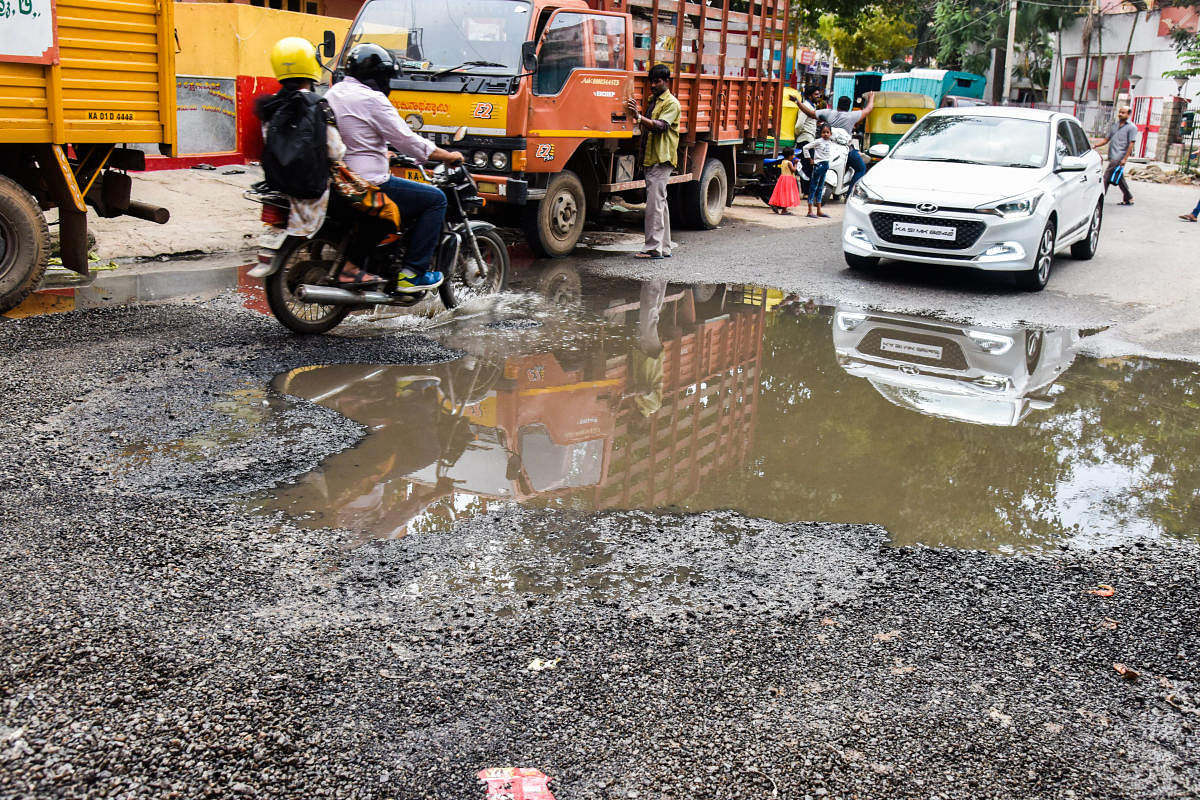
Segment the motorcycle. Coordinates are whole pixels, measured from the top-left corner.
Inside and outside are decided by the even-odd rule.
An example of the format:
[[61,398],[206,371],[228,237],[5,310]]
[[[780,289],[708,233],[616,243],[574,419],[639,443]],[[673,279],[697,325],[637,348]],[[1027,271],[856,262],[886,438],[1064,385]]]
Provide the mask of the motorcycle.
[[353,309],[377,306],[413,306],[436,289],[445,308],[452,309],[469,297],[496,293],[504,289],[510,270],[509,252],[494,224],[470,218],[469,213],[484,205],[472,176],[463,165],[449,168],[441,164],[429,171],[419,161],[403,156],[392,156],[392,166],[417,171],[424,181],[441,189],[447,196],[447,212],[431,269],[443,273],[443,282],[434,286],[414,288],[396,287],[395,279],[405,256],[402,231],[385,238],[371,253],[361,268],[389,279],[382,288],[347,288],[336,285],[348,242],[356,231],[354,215],[328,215],[319,231],[309,238],[286,234],[290,204],[287,196],[272,191],[262,183],[254,185],[244,196],[262,204],[261,219],[271,228],[260,241],[259,268],[250,274],[263,278],[268,305],[279,322],[294,332],[311,334],[327,332],[340,323]]

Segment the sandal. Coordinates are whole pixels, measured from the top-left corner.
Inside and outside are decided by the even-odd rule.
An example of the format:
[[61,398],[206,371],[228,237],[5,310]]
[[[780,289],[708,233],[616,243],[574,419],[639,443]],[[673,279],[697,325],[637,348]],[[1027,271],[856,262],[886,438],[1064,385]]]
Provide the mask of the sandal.
[[822,218],[830,218],[830,215],[826,214],[822,212],[817,214],[817,217]]
[[1126,206],[1131,206],[1135,204],[1132,200],[1128,201],[1123,200],[1118,203],[1119,205]]
[[642,251],[634,254],[634,258],[645,259],[660,259],[663,257],[660,253],[653,251]]
[[1196,222],[1198,218],[1194,215],[1190,214],[1179,215],[1180,219],[1191,222]]
[[355,273],[348,273],[344,272],[339,275],[336,282],[337,286],[343,288],[352,288],[387,283],[384,278],[366,272],[359,268]]

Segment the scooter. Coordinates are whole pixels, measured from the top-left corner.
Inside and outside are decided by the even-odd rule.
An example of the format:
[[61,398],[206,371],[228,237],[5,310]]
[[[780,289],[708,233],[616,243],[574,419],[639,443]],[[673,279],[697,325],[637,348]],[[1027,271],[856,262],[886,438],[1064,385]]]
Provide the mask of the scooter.
[[391,165],[419,173],[423,181],[442,189],[448,200],[446,217],[431,268],[445,275],[439,285],[409,289],[396,286],[395,279],[403,261],[404,241],[400,233],[389,236],[373,250],[361,268],[389,279],[383,288],[346,288],[336,285],[348,242],[355,233],[355,219],[329,215],[319,231],[309,239],[286,234],[290,204],[286,196],[268,189],[264,183],[256,184],[244,196],[262,204],[261,220],[270,227],[260,240],[259,267],[251,273],[263,279],[269,308],[282,325],[298,333],[324,333],[337,326],[353,309],[377,306],[413,306],[436,289],[445,308],[452,309],[469,296],[491,295],[504,289],[510,270],[509,251],[494,224],[468,217],[470,212],[484,205],[474,180],[464,166],[449,168],[439,165],[428,172],[423,164],[404,156],[393,156]]
[[[822,205],[838,200],[844,200],[851,190],[849,184],[853,174],[848,165],[849,147],[835,142],[831,142],[831,156],[825,178],[825,182],[821,200]],[[810,177],[807,161],[801,168],[802,175],[805,185],[809,183]]]

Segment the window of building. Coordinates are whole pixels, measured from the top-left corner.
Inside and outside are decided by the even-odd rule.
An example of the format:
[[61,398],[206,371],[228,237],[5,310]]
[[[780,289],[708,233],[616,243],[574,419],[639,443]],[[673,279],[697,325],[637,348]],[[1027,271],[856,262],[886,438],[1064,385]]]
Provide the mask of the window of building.
[[1063,100],[1074,99],[1076,96],[1076,91],[1077,77],[1080,59],[1079,57],[1069,57],[1064,60],[1063,65],[1061,88],[1061,96]]

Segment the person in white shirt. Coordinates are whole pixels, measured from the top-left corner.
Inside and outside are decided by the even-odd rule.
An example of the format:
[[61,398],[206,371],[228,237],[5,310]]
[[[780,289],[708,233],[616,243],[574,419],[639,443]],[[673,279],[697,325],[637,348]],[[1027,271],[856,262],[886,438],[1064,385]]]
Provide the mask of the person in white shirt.
[[[826,176],[829,166],[832,153],[831,129],[829,125],[821,122],[818,131],[818,138],[804,147],[804,152],[809,155],[814,163],[808,197],[808,217],[829,217],[822,210],[822,205],[821,201],[824,189]],[[813,211],[814,205],[816,209],[815,215]]]

